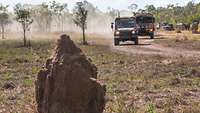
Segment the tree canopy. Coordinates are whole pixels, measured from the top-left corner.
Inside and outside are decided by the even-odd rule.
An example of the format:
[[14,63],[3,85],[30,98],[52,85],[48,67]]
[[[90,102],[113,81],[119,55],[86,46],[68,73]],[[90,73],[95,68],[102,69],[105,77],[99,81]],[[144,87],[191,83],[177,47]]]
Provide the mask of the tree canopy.
[[157,7],[157,8],[153,5],[147,5],[145,8],[146,11],[151,13],[155,15],[157,22],[161,22],[178,23],[192,23],[193,20],[199,20],[200,18],[200,2],[199,4],[195,4],[191,1],[192,2],[188,2],[186,6],[180,6],[177,4],[178,5],[169,4],[168,6],[164,7]]
[[11,23],[8,12],[7,11],[8,6],[6,6],[0,5],[0,25],[1,29],[2,39],[6,38],[4,37],[5,27],[7,24]]

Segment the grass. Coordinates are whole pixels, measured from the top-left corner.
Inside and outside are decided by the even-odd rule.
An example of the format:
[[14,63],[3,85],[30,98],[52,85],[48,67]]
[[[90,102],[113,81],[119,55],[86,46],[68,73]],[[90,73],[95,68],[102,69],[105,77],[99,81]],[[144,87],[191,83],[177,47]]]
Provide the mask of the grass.
[[12,74],[5,74],[3,78],[3,80],[8,81],[13,80],[14,79],[14,75]]
[[29,87],[34,85],[33,82],[34,84],[33,80],[29,79],[25,79],[23,82],[24,86]]
[[[199,87],[198,81],[200,81],[200,78],[194,76],[190,73],[193,68],[200,67],[195,61],[199,59],[181,59],[174,61],[174,59],[165,57],[157,56],[150,56],[152,55],[145,56],[129,55],[122,53],[115,53],[105,49],[108,47],[100,46],[87,46],[82,48],[89,58],[90,57],[97,66],[98,66],[100,79],[102,79],[107,85],[108,94],[112,101],[107,104],[108,113],[115,112],[120,112],[124,113],[127,105],[132,105],[127,108],[134,109],[133,112],[143,113],[148,107],[148,102],[150,101],[157,106],[158,112],[159,113],[161,112],[166,113],[170,111],[181,113],[181,111],[175,111],[181,106],[185,106],[184,104],[188,102],[194,103],[190,99],[195,97],[188,97],[182,96],[183,93],[188,92],[194,88]],[[174,62],[168,65],[161,62],[165,60],[173,60]],[[170,106],[165,106],[169,102],[175,99],[176,101],[168,105]],[[181,95],[176,98],[171,98],[171,95]],[[146,97],[143,95],[147,95],[149,99],[145,100]],[[190,77],[186,77],[189,73]],[[184,99],[185,103],[181,100]],[[164,105],[160,105],[161,102]],[[169,110],[171,109],[173,105],[173,109]]]
[[156,40],[155,42],[159,43],[157,44],[162,44],[164,46],[170,47],[174,48],[185,49],[193,51],[195,50],[199,51],[200,49],[200,35],[198,34],[193,34],[189,32],[185,31],[184,32],[180,34],[176,34],[172,32],[169,32],[169,34],[174,34],[171,36],[169,35],[168,37],[164,36],[162,38],[164,39],[160,40]]
[[154,105],[152,103],[148,103],[150,104],[147,106],[146,112],[149,113],[156,113],[156,109]]
[[[156,55],[132,55],[121,52],[111,51],[108,46],[99,44],[93,44],[86,46],[76,44],[82,49],[86,55],[98,68],[98,78],[106,84],[107,88],[107,103],[105,113],[174,113],[198,113],[200,110],[199,103],[200,105],[200,79],[199,75],[200,63],[199,65],[200,58],[193,58],[189,59],[183,58],[173,58]],[[26,48],[20,47],[21,42],[13,39],[0,41],[0,110],[4,109],[8,112],[13,113],[34,113],[36,109],[34,81],[39,70],[45,63],[47,58],[50,57],[55,46],[55,39],[51,39],[45,40],[37,38],[38,39],[32,40],[32,48]],[[11,81],[18,87],[12,90],[7,90],[1,88],[5,83]],[[173,61],[170,64],[162,63],[167,60]],[[95,38],[89,37],[91,41],[95,42]],[[74,39],[77,43],[80,39]]]

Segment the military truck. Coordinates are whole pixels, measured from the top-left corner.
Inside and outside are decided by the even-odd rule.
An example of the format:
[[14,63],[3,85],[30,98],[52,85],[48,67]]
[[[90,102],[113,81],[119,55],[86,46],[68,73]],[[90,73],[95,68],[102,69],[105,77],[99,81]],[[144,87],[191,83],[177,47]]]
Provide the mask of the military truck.
[[122,42],[127,41],[134,41],[137,46],[138,44],[138,36],[137,31],[135,18],[133,17],[119,17],[115,19],[114,30],[114,45],[119,45],[122,40]]
[[140,36],[150,36],[151,39],[154,39],[155,23],[155,19],[152,14],[148,13],[136,13],[135,12],[134,17],[136,19],[136,23],[139,37]]
[[166,23],[162,23],[161,28],[166,31],[171,31],[175,30],[174,27],[174,25],[172,24]]
[[199,25],[199,20],[194,20],[191,25],[192,34],[193,33],[198,33]]

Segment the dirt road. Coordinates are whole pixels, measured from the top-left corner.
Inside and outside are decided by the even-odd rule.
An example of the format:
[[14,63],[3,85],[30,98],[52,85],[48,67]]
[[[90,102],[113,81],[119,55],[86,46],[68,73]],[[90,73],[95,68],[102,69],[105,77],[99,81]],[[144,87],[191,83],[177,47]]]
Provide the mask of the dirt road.
[[140,37],[139,44],[140,45],[134,45],[134,43],[132,42],[123,42],[119,45],[121,46],[114,46],[113,43],[112,38],[109,38],[110,46],[110,48],[114,51],[121,51],[130,53],[135,54],[139,54],[146,55],[144,54],[153,55],[158,55],[172,57],[199,57],[200,55],[200,51],[196,50],[190,50],[183,48],[175,48],[163,46],[162,44],[156,43],[154,42],[157,40],[164,40],[168,38],[174,38],[175,36],[172,37],[170,34],[170,36],[164,35],[157,35],[153,40],[148,37]]

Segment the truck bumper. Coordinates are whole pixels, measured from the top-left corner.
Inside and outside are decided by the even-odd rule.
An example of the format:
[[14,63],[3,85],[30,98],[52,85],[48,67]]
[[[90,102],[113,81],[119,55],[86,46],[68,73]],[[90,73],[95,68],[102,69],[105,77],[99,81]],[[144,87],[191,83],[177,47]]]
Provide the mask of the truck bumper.
[[130,36],[115,36],[113,37],[119,41],[133,41],[138,39],[138,35],[134,35]]
[[153,34],[155,32],[149,31],[144,31],[142,30],[138,32],[138,35],[141,36],[149,36]]

